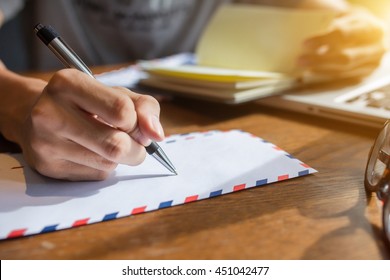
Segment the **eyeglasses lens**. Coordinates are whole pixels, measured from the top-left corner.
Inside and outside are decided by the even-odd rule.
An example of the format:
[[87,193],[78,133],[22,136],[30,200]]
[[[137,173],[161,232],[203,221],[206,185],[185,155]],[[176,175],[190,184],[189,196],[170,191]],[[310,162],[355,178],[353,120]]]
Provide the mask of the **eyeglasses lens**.
[[388,244],[390,245],[390,200],[388,196],[385,198],[385,202],[383,206],[383,227],[385,234],[386,235]]
[[390,244],[390,209],[389,188],[390,182],[387,182],[389,177],[390,171],[390,121],[387,121],[384,127],[379,134],[377,138],[371,151],[369,160],[367,166],[366,171],[365,186],[367,190],[372,192],[376,192],[377,196],[383,203],[383,228],[388,244]]
[[378,136],[371,153],[367,168],[366,178],[369,184],[370,184],[369,189],[372,191],[378,191],[378,189],[373,189],[371,188],[377,186],[381,178],[383,177],[388,159],[385,155],[390,155],[390,128],[389,130],[390,123],[388,122],[382,130]]

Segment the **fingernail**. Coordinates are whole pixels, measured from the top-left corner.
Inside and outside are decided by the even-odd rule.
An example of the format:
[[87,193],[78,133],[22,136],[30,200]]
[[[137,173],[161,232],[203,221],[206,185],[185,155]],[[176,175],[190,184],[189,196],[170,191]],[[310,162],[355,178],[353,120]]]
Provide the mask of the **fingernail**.
[[159,119],[157,116],[152,116],[152,126],[154,130],[158,135],[162,140],[165,137],[163,129]]

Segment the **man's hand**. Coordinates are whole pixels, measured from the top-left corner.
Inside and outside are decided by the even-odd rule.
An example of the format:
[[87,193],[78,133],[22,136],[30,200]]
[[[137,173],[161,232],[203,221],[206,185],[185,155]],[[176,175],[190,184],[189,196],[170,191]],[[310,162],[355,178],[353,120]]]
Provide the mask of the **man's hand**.
[[108,87],[75,69],[66,69],[58,72],[53,76],[32,108],[23,126],[20,146],[28,163],[42,174],[51,177],[70,180],[100,180],[106,178],[118,163],[133,165],[139,165],[145,158],[145,146],[152,140],[160,141],[165,137],[159,119],[160,108],[158,103],[153,97],[137,94],[127,89]]

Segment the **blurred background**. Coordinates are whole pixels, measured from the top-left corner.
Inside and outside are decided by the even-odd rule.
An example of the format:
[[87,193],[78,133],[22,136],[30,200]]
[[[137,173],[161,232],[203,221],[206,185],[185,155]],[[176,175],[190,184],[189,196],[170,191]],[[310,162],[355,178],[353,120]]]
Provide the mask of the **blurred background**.
[[[7,66],[7,67],[16,72],[32,70],[32,64],[26,51],[26,47],[30,45],[33,38],[33,27],[29,30],[23,30],[23,26],[34,26],[36,23],[25,23],[26,18],[25,14],[28,9],[29,1],[26,1],[27,8],[20,11],[17,16],[3,25],[0,29],[0,57]],[[365,6],[384,21],[389,31],[390,29],[390,0],[348,0],[350,3]],[[387,32],[387,38],[388,46],[390,46],[390,39],[389,32]]]

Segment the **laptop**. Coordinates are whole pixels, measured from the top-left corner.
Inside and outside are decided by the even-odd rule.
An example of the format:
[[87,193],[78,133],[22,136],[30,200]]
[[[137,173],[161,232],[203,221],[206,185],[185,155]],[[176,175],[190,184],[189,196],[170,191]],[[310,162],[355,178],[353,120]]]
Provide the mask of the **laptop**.
[[362,81],[351,83],[346,81],[342,81],[333,83],[324,83],[320,85],[315,85],[302,89],[289,90],[280,95],[263,98],[257,102],[264,105],[279,108],[315,115],[376,128],[382,127],[385,121],[390,118],[390,53],[383,58],[381,64],[376,71]]

